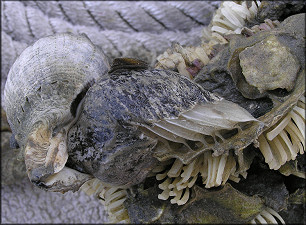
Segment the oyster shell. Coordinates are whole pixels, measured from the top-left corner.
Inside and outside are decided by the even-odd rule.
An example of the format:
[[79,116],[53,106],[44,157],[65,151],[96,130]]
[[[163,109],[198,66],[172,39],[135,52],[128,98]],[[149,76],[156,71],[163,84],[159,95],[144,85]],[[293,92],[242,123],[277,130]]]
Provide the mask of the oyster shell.
[[[9,72],[4,91],[4,108],[7,114],[8,121],[12,130],[14,136],[20,147],[20,150],[24,156],[28,175],[32,182],[41,187],[57,191],[65,191],[71,188],[75,190],[91,176],[83,174],[65,167],[66,162],[68,157],[66,145],[66,135],[71,125],[77,117],[77,107],[82,93],[98,78],[104,75],[109,70],[109,65],[106,57],[100,48],[96,46],[84,35],[75,35],[68,33],[63,33],[42,38],[24,50],[15,62]],[[63,181],[59,179],[66,177]]]

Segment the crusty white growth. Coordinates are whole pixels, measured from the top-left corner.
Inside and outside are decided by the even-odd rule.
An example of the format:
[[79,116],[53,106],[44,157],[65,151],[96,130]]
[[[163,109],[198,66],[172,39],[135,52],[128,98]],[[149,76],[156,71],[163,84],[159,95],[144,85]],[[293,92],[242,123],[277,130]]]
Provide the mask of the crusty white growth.
[[213,41],[220,42],[218,43],[223,43],[228,42],[221,35],[228,34],[240,34],[245,25],[246,21],[251,21],[255,16],[261,3],[261,2],[257,0],[255,1],[251,1],[251,6],[249,9],[247,6],[247,1],[236,2],[232,1],[223,1],[218,9],[215,13],[211,21],[209,26],[205,27],[202,32],[202,36],[203,40],[212,42]]
[[200,176],[202,178],[202,182],[206,188],[215,187],[225,184],[228,179],[238,182],[240,181],[239,175],[241,174],[245,177],[247,173],[237,173],[237,164],[232,152],[229,153],[229,155],[224,154],[216,157],[212,155],[212,151],[206,151],[190,163],[185,165],[178,159],[176,159],[169,169],[169,162],[165,163],[164,165],[160,165],[153,170],[156,174],[156,179],[163,182],[159,184],[159,188],[164,191],[157,197],[162,200],[166,200],[170,197],[174,197],[169,201],[173,204],[183,205],[187,202],[190,196],[190,190]]
[[[228,42],[222,35],[232,33],[240,34],[242,30],[245,26],[246,22],[252,20],[256,15],[261,2],[257,0],[258,1],[251,1],[251,6],[252,7],[248,8],[247,1],[238,2],[230,1],[223,1],[220,6],[216,11],[209,25],[205,27],[202,31],[202,44],[198,46],[190,47],[189,46],[185,47],[180,46],[180,50],[176,46],[171,49],[169,49],[162,54],[157,57],[157,61],[156,68],[169,69],[173,70],[177,69],[181,74],[191,78],[190,72],[186,68],[190,65],[192,65],[192,61],[196,59],[200,60],[205,66],[209,61],[208,55],[210,54],[212,46],[219,43],[224,44]],[[274,27],[272,22],[268,21],[267,23],[270,27]]]
[[247,1],[238,2],[230,1],[223,1],[220,6],[216,11],[209,25],[203,28],[202,33],[202,43],[197,46],[191,46],[183,47],[176,44],[172,49],[168,49],[162,54],[157,57],[157,61],[156,68],[176,70],[181,74],[191,78],[195,75],[190,73],[187,68],[192,64],[193,60],[198,59],[202,64],[202,66],[206,65],[209,61],[209,56],[214,45],[219,44],[225,44],[229,42],[222,35],[227,34],[234,33],[239,35],[244,27],[249,32],[254,33],[258,30],[265,29],[271,29],[278,25],[277,21],[265,20],[265,24],[258,25],[253,27],[252,30],[245,27],[245,22],[252,20],[255,16],[261,3],[260,1],[251,1],[251,7],[247,8]]
[[252,1],[252,5],[249,9],[247,6],[247,2],[245,1],[241,2],[240,4],[232,1],[224,1],[218,9],[211,22],[212,28],[211,26],[211,31],[216,32],[221,34],[225,34],[231,32],[238,34],[240,33],[246,22],[254,18],[254,17],[257,13],[258,7],[260,5],[260,1]]
[[207,64],[210,60],[207,53],[205,52],[205,48],[202,46],[190,46],[184,47],[177,43],[176,43],[171,46],[173,47],[168,49],[162,54],[157,57],[157,62],[155,66],[156,69],[161,69],[176,70],[181,74],[190,78],[192,78],[192,76],[189,71],[188,73],[187,67],[191,65],[195,60],[199,60],[202,64],[203,66]]
[[123,204],[126,199],[127,194],[125,189],[123,189],[115,187],[108,187],[103,184],[99,179],[95,178],[88,181],[82,185],[80,189],[90,196],[91,195],[97,195],[104,207],[108,214],[108,218],[110,223],[128,223],[130,222],[128,213],[126,209]]
[[[275,211],[272,209],[267,207],[261,212],[252,220],[249,222],[252,224],[279,224],[280,221],[280,224],[285,224],[285,222],[281,216]],[[276,217],[279,221],[279,222],[275,219]]]
[[259,148],[263,155],[270,168],[276,170],[278,169],[288,161],[295,159],[298,153],[302,155],[305,151],[305,96],[302,96],[299,100],[296,106],[294,106],[292,110],[277,123],[270,128],[261,135],[259,137]]

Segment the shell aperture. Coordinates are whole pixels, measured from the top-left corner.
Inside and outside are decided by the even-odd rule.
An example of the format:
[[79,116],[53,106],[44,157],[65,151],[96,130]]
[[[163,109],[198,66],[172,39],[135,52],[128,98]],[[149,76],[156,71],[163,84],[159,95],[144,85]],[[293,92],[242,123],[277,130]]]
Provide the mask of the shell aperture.
[[[103,76],[109,69],[109,64],[106,57],[100,48],[96,46],[84,35],[75,35],[68,33],[63,33],[42,38],[24,50],[23,52],[17,59],[9,72],[4,92],[4,108],[7,114],[8,120],[25,160],[28,175],[31,181],[37,185],[49,190],[60,191],[74,190],[88,179],[89,175],[81,175],[76,170],[74,175],[69,169],[64,167],[68,157],[66,144],[67,132],[75,118],[71,110],[71,104],[86,85],[99,77]],[[65,185],[56,179],[60,179],[62,171],[67,172],[69,170],[71,174],[70,185],[66,181]],[[51,175],[52,175],[52,181],[47,181]]]
[[93,175],[106,184],[112,186],[125,187],[142,182],[147,175],[158,163],[155,154],[160,148],[165,148],[171,151],[183,152],[188,151],[197,151],[205,149],[212,149],[213,141],[217,145],[219,131],[226,130],[230,132],[246,123],[259,122],[245,110],[236,104],[227,101],[205,90],[189,79],[173,71],[159,70],[132,70],[126,69],[110,73],[108,77],[102,78],[91,87],[84,98],[83,110],[76,124],[68,132],[68,151],[70,163]]

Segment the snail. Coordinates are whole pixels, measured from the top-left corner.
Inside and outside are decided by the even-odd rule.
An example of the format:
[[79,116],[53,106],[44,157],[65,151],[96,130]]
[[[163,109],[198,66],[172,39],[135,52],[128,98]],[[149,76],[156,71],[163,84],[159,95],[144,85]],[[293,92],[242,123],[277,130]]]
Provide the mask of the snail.
[[256,124],[260,127],[260,122],[244,109],[238,105],[209,92],[188,78],[172,71],[156,69],[149,69],[143,61],[127,58],[115,59],[107,76],[101,78],[91,86],[85,96],[80,116],[68,133],[68,143],[69,165],[81,171],[91,174],[109,186],[122,187],[129,187],[143,181],[151,170],[158,164],[158,152],[167,151],[178,157],[182,155],[195,155],[207,150],[218,150],[219,143],[243,131],[247,125]]
[[25,161],[28,176],[32,183],[42,188],[47,190],[64,192],[68,190],[75,190],[92,176],[77,171],[65,166],[68,157],[66,140],[68,130],[77,118],[79,113],[78,108],[79,103],[86,91],[96,79],[105,75],[109,68],[108,60],[101,49],[93,44],[86,35],[76,35],[69,33],[62,33],[41,38],[32,45],[25,49],[12,66],[9,72],[4,92],[4,108],[7,114],[7,118],[13,133],[13,137],[20,147],[20,151]]

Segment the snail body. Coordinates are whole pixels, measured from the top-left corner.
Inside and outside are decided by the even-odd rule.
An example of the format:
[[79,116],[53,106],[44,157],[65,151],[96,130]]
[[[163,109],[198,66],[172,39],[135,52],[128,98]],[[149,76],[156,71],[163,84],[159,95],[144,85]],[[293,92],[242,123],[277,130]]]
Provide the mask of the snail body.
[[144,179],[151,169],[155,167],[158,162],[156,158],[156,153],[160,148],[178,152],[199,151],[209,147],[209,142],[217,139],[218,131],[223,129],[230,130],[237,128],[240,123],[257,121],[247,111],[235,104],[227,101],[205,90],[189,79],[176,72],[156,69],[148,70],[135,60],[135,66],[131,65],[131,60],[120,59],[125,63],[121,64],[115,61],[108,76],[103,77],[90,87],[84,98],[83,107],[79,119],[69,131],[68,138],[68,148],[70,164],[75,165],[96,177],[107,184],[124,187],[139,183]]
[[106,73],[109,68],[107,59],[103,52],[96,46],[84,35],[75,35],[68,33],[63,33],[42,38],[24,50],[22,54],[19,56],[10,70],[5,87],[4,94],[4,106],[10,126],[17,141],[25,160],[28,176],[33,183],[46,188],[62,191],[64,190],[59,186],[68,186],[70,181],[64,181],[60,185],[54,174],[61,172],[66,173],[67,177],[73,177],[77,180],[83,180],[87,177],[64,167],[68,157],[66,145],[66,134],[77,115],[77,107],[80,95],[99,77]]

